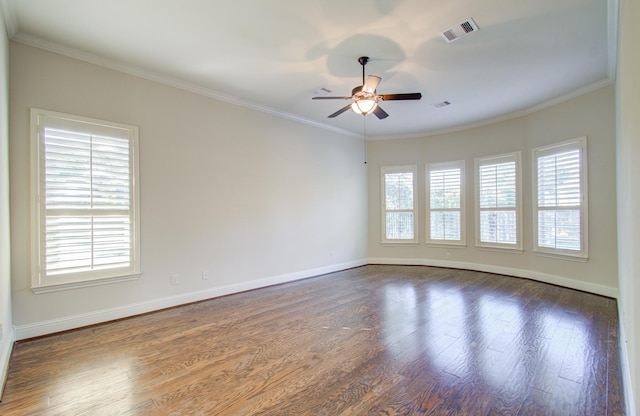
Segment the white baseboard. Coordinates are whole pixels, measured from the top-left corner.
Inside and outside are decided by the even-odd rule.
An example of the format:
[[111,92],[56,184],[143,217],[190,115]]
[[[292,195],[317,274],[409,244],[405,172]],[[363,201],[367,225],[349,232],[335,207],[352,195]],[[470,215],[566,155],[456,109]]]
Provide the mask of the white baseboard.
[[618,308],[619,328],[619,336],[621,360],[621,366],[624,395],[626,411],[626,416],[636,416],[635,400],[633,392],[633,387],[629,360],[628,341],[624,323],[624,317],[620,308]]
[[617,298],[618,293],[616,288],[586,282],[582,282],[563,277],[525,270],[489,265],[441,260],[398,258],[370,258],[286,274],[273,276],[250,281],[167,297],[100,310],[17,326],[15,328],[15,340],[21,340],[31,338],[136,315],[235,293],[293,281],[370,264],[420,265],[464,269],[522,277],[610,297]]
[[11,330],[7,331],[9,336],[5,337],[1,340],[0,347],[0,401],[1,401],[8,372],[10,359],[14,344],[16,340],[15,330],[12,328]]
[[167,297],[95,311],[55,319],[16,326],[15,331],[15,339],[21,340],[110,321],[181,305],[245,291],[303,279],[366,265],[366,259],[280,275],[273,276],[199,291],[184,293],[174,296]]
[[618,299],[618,290],[614,287],[579,281],[565,277],[533,271],[514,268],[483,264],[475,263],[444,260],[439,260],[420,258],[368,258],[368,264],[410,265],[419,265],[471,270],[520,277],[552,284]]

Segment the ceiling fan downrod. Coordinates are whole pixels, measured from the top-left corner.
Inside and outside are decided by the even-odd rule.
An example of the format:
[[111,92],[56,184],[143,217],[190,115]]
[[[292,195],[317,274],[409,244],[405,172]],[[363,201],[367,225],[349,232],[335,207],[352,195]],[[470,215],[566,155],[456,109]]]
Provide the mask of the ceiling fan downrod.
[[358,57],[358,61],[362,66],[362,85],[366,84],[365,83],[365,66],[368,62],[369,61],[369,57],[363,56],[359,58]]

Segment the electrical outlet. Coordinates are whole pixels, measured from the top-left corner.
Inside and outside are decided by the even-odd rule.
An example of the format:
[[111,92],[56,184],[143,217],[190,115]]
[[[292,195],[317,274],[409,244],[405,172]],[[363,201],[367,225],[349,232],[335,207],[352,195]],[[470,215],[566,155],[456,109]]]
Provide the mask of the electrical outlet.
[[178,285],[180,282],[180,278],[178,274],[172,274],[170,280],[170,284],[173,285]]
[[203,271],[202,274],[202,280],[208,280],[209,276],[209,275],[208,271]]

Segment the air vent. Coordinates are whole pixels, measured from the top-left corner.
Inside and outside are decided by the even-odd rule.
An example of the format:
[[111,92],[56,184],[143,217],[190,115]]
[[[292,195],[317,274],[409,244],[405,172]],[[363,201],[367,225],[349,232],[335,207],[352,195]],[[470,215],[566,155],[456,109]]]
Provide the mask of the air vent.
[[462,37],[479,30],[478,26],[472,18],[469,19],[451,27],[442,32],[441,31],[441,36],[449,43]]
[[438,103],[432,105],[436,108],[440,108],[451,105],[452,104],[448,101],[445,101]]

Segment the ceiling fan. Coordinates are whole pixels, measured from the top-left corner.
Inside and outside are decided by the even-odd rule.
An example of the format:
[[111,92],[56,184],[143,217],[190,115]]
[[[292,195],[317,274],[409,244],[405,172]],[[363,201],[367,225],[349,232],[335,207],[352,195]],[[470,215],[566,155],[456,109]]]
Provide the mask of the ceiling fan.
[[365,79],[365,65],[369,62],[369,57],[364,56],[357,59],[362,67],[362,85],[353,88],[351,96],[344,97],[330,96],[323,96],[313,97],[314,100],[327,99],[336,99],[353,100],[353,102],[328,116],[328,118],[333,118],[352,108],[351,109],[355,112],[364,116],[372,112],[381,120],[389,116],[378,104],[380,101],[403,100],[420,100],[422,96],[421,93],[385,94],[376,95],[376,89],[382,78],[374,75],[370,75]]

